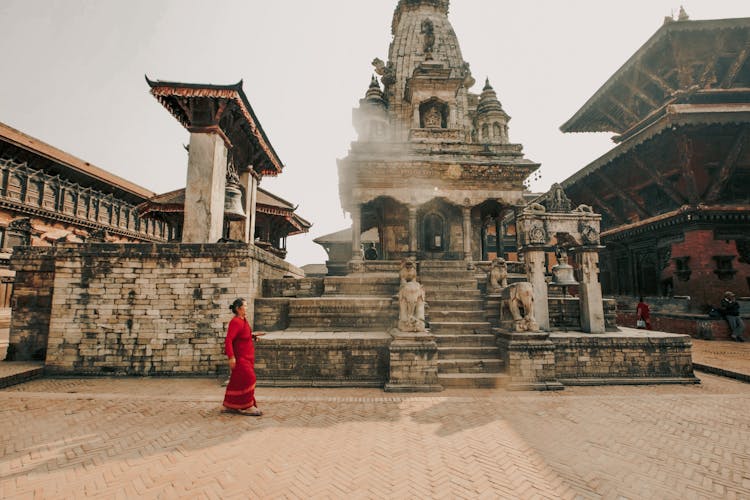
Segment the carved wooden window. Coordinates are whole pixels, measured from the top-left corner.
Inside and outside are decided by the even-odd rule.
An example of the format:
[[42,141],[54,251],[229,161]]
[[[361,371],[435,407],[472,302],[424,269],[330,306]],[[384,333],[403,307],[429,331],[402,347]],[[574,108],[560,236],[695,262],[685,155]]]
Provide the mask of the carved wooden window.
[[7,194],[8,198],[20,201],[23,187],[23,180],[21,176],[16,174],[12,174],[9,179],[8,183]]
[[423,225],[424,229],[425,243],[425,248],[429,251],[443,251],[445,247],[445,223],[443,218],[438,214],[432,213],[425,216]]
[[54,211],[58,208],[56,202],[58,195],[59,190],[56,187],[48,185],[44,191],[43,202],[42,206],[46,209]]
[[74,214],[75,206],[76,193],[67,190],[63,192],[62,212],[68,214]]
[[716,263],[716,268],[714,272],[720,280],[731,280],[738,270],[733,269],[732,262],[736,256],[731,255],[729,256],[712,256]]
[[44,191],[44,182],[37,180],[29,180],[28,185],[26,199],[26,203],[36,206],[42,206],[42,198]]
[[77,213],[77,217],[85,219],[88,215],[89,197],[86,195],[80,195],[78,198]]
[[692,272],[689,266],[689,262],[690,256],[684,257],[675,257],[674,260],[676,269],[675,274],[679,280],[684,281],[688,281],[690,278]]

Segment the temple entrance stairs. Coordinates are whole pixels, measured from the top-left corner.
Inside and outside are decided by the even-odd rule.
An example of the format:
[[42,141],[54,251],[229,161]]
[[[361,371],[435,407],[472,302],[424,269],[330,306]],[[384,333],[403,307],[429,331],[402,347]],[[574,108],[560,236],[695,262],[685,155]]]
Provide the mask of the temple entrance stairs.
[[420,265],[419,278],[425,290],[428,307],[426,317],[438,346],[438,381],[443,387],[480,388],[501,387],[505,379],[503,361],[496,345],[491,323],[488,320],[485,302],[473,271],[467,270],[464,261],[422,261]]

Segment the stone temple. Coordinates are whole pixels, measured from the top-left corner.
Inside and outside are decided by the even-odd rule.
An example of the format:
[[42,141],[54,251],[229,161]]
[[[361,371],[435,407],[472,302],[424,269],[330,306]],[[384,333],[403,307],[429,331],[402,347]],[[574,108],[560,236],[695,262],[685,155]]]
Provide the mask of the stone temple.
[[[530,204],[524,182],[540,165],[524,157],[522,145],[509,142],[509,118],[488,79],[480,94],[470,92],[475,82],[448,17],[449,0],[400,0],[394,12],[388,60],[374,59],[375,75],[352,117],[358,136],[346,157],[338,161],[340,204],[352,218],[350,251],[343,253],[332,237],[319,239],[329,253],[329,277],[319,278],[264,280],[263,297],[255,300],[255,327],[272,331],[258,347],[259,378],[278,384],[373,385],[396,391],[439,390],[445,387],[493,387],[503,384],[518,388],[557,389],[580,380],[693,381],[688,341],[684,337],[630,338],[616,331],[614,301],[603,300],[598,279],[599,219],[588,206],[573,207],[560,187],[553,188],[545,205]],[[575,268],[567,263],[569,253],[575,258]],[[370,235],[364,249],[362,234]]]
[[358,109],[354,109],[354,124],[359,135],[348,156],[339,162],[340,192],[342,207],[351,214],[354,229],[352,269],[359,270],[358,234],[376,226],[380,235],[383,260],[396,260],[411,256],[421,260],[481,260],[483,252],[483,228],[524,203],[524,180],[540,165],[524,158],[521,145],[509,142],[508,125],[509,119],[489,82],[480,94],[469,92],[475,81],[460,49],[457,37],[448,19],[448,0],[435,1],[401,1],[396,9],[392,27],[393,37],[387,63],[375,58],[373,64],[383,86],[374,78]]

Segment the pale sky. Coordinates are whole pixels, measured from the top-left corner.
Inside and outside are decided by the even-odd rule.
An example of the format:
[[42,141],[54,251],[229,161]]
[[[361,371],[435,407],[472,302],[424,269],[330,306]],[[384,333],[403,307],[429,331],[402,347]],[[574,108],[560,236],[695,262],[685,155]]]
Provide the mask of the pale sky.
[[[387,60],[392,16],[398,0],[0,0],[0,48],[3,57],[0,78],[0,121],[155,192],[165,192],[185,186],[189,134],[149,93],[145,78],[196,83],[229,84],[244,80],[244,92],[286,168],[278,178],[264,178],[261,186],[300,206],[297,213],[314,223],[310,233],[288,238],[288,260],[297,265],[325,262],[325,253],[312,239],[350,226],[339,204],[336,158],[344,158],[355,135],[350,114],[369,86],[373,57]],[[546,191],[551,183],[563,180],[614,146],[607,134],[562,134],[558,129],[662,24],[664,17],[677,14],[680,1],[654,0],[452,0],[449,16],[477,83],[470,91],[478,94],[488,76],[510,120],[510,141],[523,144],[527,158],[542,163],[542,179],[532,184],[533,191]],[[684,0],[682,4],[693,20],[750,16],[749,0]]]

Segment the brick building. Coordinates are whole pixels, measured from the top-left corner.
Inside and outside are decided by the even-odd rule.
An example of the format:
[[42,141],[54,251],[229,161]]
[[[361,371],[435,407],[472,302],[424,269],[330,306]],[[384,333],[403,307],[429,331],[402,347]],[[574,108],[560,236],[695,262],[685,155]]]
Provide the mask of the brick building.
[[560,129],[564,132],[612,132],[617,146],[561,183],[574,203],[586,203],[602,214],[602,244],[601,279],[604,293],[620,296],[625,313],[632,313],[633,297],[647,295],[657,308],[657,328],[698,333],[696,325],[710,304],[717,305],[725,290],[733,290],[739,295],[750,295],[750,63],[747,45],[750,34],[750,18],[691,21],[683,10],[678,21],[668,20]]

